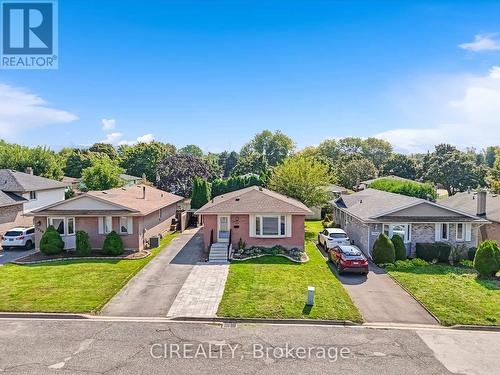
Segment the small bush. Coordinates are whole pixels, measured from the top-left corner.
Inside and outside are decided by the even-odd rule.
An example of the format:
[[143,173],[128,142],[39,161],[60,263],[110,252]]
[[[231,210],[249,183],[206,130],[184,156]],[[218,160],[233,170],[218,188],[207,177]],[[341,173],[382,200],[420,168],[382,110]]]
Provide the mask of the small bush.
[[451,265],[458,264],[463,260],[468,258],[468,252],[469,250],[465,244],[457,244],[453,246],[452,246],[450,255],[449,260],[449,261]]
[[450,258],[450,255],[452,248],[450,244],[439,242],[435,244],[434,244],[438,250],[438,261],[444,263],[448,263]]
[[409,270],[413,269],[417,267],[427,266],[428,262],[418,258],[414,258],[416,259],[396,260],[394,264],[388,264],[385,268],[389,271],[400,271]]
[[103,245],[102,252],[107,255],[114,256],[123,254],[124,250],[124,246],[121,238],[114,230],[107,235]]
[[471,261],[473,261],[475,256],[475,254],[477,250],[477,248],[475,247],[471,247],[470,249],[469,247],[468,254],[468,259]]
[[328,228],[327,227],[326,225],[331,222],[332,222],[332,220],[331,216],[327,214],[324,218],[322,222],[324,228]]
[[431,262],[440,261],[438,262],[448,263],[449,261],[451,249],[451,245],[444,243],[439,242],[435,243],[416,243],[416,254],[418,258]]
[[78,256],[86,256],[90,255],[91,251],[91,247],[88,233],[84,231],[77,231],[76,234],[76,252]]
[[500,255],[500,251],[495,241],[490,240],[486,240],[481,243],[476,252],[473,264],[474,267],[480,276],[487,277],[495,276],[495,275],[499,270],[500,267],[498,262]]
[[40,251],[47,255],[53,255],[62,253],[64,246],[64,242],[59,234],[53,226],[49,226],[46,230],[41,239],[40,244]]
[[400,235],[394,234],[391,239],[393,243],[395,250],[395,259],[398,260],[405,260],[407,255],[406,248],[402,239]]
[[245,241],[241,240],[243,239],[241,237],[238,242],[238,249],[241,253],[242,252],[246,249],[246,245]]
[[395,249],[393,244],[389,237],[382,232],[375,242],[373,247],[372,258],[376,264],[381,264],[394,263],[395,259]]

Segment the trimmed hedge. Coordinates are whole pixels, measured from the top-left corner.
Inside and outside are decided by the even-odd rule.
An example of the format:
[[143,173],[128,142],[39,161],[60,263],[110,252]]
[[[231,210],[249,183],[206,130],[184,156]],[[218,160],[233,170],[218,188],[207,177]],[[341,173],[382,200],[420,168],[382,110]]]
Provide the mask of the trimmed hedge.
[[103,245],[102,252],[107,255],[114,256],[123,254],[124,250],[124,247],[123,242],[120,236],[114,231],[111,231],[107,236],[105,240]]
[[88,233],[84,231],[77,231],[76,234],[76,251],[77,255],[82,256],[86,256],[90,255],[91,251],[91,247]]
[[421,259],[425,260],[429,262],[438,261],[444,263],[448,263],[451,251],[451,245],[446,243],[439,242],[435,243],[416,243],[416,256]]
[[62,253],[64,249],[64,242],[61,237],[59,233],[53,226],[49,226],[46,230],[42,236],[40,243],[40,251],[47,255],[53,255]]
[[487,277],[495,276],[495,274],[499,271],[500,267],[499,260],[500,262],[500,251],[498,247],[496,242],[491,240],[486,240],[481,243],[476,252],[473,264],[474,267],[480,276]]
[[421,183],[414,181],[405,181],[397,180],[389,178],[383,178],[376,181],[369,185],[369,187],[375,189],[404,195],[418,198],[428,200],[435,202],[438,197],[437,192],[435,187],[427,183]]
[[376,264],[381,264],[394,263],[395,259],[395,250],[394,245],[388,236],[383,233],[381,233],[375,242],[373,248],[372,256],[373,260]]
[[391,239],[395,249],[395,260],[405,260],[407,257],[407,252],[403,240],[400,235],[394,234]]

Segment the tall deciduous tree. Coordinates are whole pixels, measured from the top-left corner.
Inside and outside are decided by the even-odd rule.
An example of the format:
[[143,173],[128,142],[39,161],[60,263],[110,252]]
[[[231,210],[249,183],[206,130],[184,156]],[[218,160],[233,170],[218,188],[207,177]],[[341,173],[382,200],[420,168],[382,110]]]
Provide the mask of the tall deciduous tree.
[[240,157],[237,164],[232,171],[232,175],[235,176],[250,174],[262,175],[268,173],[269,166],[267,160],[265,156],[254,152]]
[[351,189],[359,185],[363,181],[377,177],[378,171],[373,162],[367,159],[361,158],[362,159],[354,159],[340,165],[337,171],[337,177],[339,182],[341,186]]
[[273,170],[269,183],[269,187],[273,190],[285,195],[296,199],[302,202],[309,207],[322,206],[328,202],[329,198],[329,193],[323,188],[327,185],[332,182],[332,178],[329,174],[328,167],[321,163],[312,159],[301,156],[294,156],[287,159]]
[[413,180],[416,178],[416,161],[410,157],[402,154],[396,153],[389,158],[384,165],[383,170],[383,176],[393,175]]
[[247,156],[255,153],[259,155],[263,155],[270,166],[275,166],[279,164],[293,152],[295,145],[293,140],[279,130],[275,131],[274,133],[268,130],[264,130],[263,132],[256,134],[252,140],[243,147],[240,153],[241,157],[247,157]]
[[178,152],[181,153],[189,154],[200,158],[204,156],[203,150],[198,146],[193,144],[189,144],[181,148]]
[[500,149],[497,149],[496,152],[495,161],[489,173],[487,180],[491,191],[497,194],[500,194]]
[[231,152],[223,151],[223,152],[219,154],[218,160],[218,164],[219,164],[223,171],[223,177],[229,177],[237,164],[238,163],[239,155],[237,152],[233,151]]
[[82,180],[84,187],[88,190],[105,190],[122,186],[123,182],[120,177],[120,174],[124,173],[124,170],[119,166],[117,161],[111,159],[105,154],[97,154],[91,159],[91,163],[90,167],[86,168],[82,171]]
[[148,181],[152,182],[156,182],[156,170],[159,163],[168,156],[175,153],[176,149],[173,145],[155,141],[148,143],[141,143],[131,146],[122,146],[119,151],[122,155],[122,159],[121,166],[125,169],[128,174],[136,176],[141,176],[145,175]]
[[118,158],[118,154],[116,148],[115,150],[114,146],[108,143],[99,142],[92,145],[89,149],[90,152],[107,154],[110,159],[114,160]]
[[76,149],[66,157],[65,165],[64,170],[64,175],[75,178],[81,178],[82,172],[85,168],[88,168],[91,164],[92,153],[86,150]]
[[198,177],[207,180],[211,180],[215,174],[211,165],[208,161],[188,154],[176,154],[165,157],[158,165],[157,171],[159,178],[157,185],[160,189],[186,197],[191,197],[194,177]]

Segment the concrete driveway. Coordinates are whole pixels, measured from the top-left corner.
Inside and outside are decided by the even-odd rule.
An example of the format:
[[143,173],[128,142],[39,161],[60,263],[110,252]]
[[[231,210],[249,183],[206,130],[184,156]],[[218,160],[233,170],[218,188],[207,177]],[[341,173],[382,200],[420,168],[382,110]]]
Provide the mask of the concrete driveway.
[[195,264],[199,261],[203,251],[203,243],[199,228],[187,230],[174,240],[130,281],[120,292],[109,301],[102,311],[100,315],[115,316],[142,317],[165,317],[180,290]]
[[[432,325],[436,325],[439,323],[416,300],[390,278],[388,274],[382,269],[370,262],[368,275],[348,274],[338,275],[334,266],[329,263],[331,269],[337,276],[360,311],[366,323],[398,323]],[[326,260],[326,252],[320,249]]]
[[26,250],[22,249],[16,250],[9,249],[11,250],[3,250],[0,246],[0,265],[6,264],[10,262],[20,258],[31,254],[37,252],[37,250],[35,249]]

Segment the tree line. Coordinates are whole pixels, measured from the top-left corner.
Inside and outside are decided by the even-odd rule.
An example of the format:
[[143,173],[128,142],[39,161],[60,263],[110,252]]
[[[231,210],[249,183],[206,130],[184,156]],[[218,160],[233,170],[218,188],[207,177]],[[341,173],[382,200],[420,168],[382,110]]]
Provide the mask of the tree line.
[[187,197],[192,196],[194,184],[197,190],[206,189],[196,178],[209,183],[210,194],[202,193],[210,197],[251,185],[263,185],[312,205],[324,203],[328,196],[322,186],[333,183],[353,190],[360,182],[380,176],[392,175],[440,186],[448,191],[449,195],[472,188],[488,188],[496,193],[500,192],[500,147],[492,146],[482,150],[468,149],[464,151],[448,144],[437,145],[434,150],[426,153],[408,155],[395,152],[391,144],[384,140],[373,138],[346,137],[338,140],[328,139],[316,146],[297,151],[294,141],[281,131],[264,130],[256,135],[238,151],[230,150],[219,153],[205,153],[199,146],[192,144],[179,149],[175,145],[156,141],[116,147],[110,144],[97,143],[88,148],[65,148],[57,152],[43,146],[29,147],[0,141],[0,168],[8,168],[22,171],[31,166],[35,174],[59,180],[64,176],[82,178],[82,186],[89,190],[102,190],[120,186],[123,182],[118,176],[123,173],[143,178],[145,182],[167,191]]

